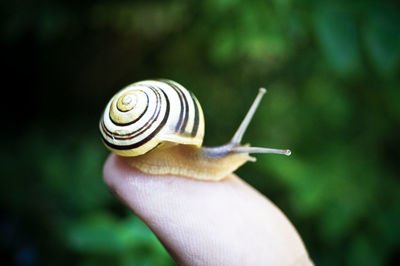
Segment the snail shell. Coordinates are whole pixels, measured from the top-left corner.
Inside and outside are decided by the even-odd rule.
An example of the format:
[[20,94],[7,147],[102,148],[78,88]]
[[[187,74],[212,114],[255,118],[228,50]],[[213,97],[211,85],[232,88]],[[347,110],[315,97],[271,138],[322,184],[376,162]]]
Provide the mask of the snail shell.
[[162,144],[183,144],[192,145],[196,147],[201,147],[204,135],[204,118],[202,109],[198,101],[195,96],[181,85],[171,80],[147,80],[135,83],[124,88],[120,91],[109,101],[101,118],[100,125],[100,131],[104,143],[109,149],[117,154],[124,156],[136,156],[144,154]]

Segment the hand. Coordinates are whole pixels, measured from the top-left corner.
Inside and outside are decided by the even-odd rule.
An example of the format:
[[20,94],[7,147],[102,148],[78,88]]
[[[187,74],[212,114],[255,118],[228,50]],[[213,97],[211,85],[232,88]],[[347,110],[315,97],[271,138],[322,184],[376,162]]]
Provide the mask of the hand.
[[113,192],[149,226],[179,265],[312,265],[301,239],[293,226],[281,211],[270,201],[249,185],[233,174],[219,182],[207,182],[172,176],[153,176],[144,174],[126,164],[122,158],[112,154],[108,159],[104,168],[104,180]]

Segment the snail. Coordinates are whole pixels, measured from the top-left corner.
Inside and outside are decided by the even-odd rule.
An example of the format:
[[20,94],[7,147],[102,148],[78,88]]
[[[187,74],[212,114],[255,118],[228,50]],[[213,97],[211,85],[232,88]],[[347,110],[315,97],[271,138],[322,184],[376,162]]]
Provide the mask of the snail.
[[240,143],[245,132],[266,90],[261,87],[249,111],[229,143],[215,147],[202,147],[205,124],[202,109],[194,94],[176,82],[164,79],[158,80],[147,80],[134,83],[122,89],[108,103],[100,120],[99,126],[103,142],[108,149],[117,154],[126,158],[128,163],[132,166],[147,174],[160,175],[170,174],[202,180],[219,181],[248,161],[256,161],[248,154],[255,153],[272,153],[290,155],[292,151],[257,147],[251,147]]

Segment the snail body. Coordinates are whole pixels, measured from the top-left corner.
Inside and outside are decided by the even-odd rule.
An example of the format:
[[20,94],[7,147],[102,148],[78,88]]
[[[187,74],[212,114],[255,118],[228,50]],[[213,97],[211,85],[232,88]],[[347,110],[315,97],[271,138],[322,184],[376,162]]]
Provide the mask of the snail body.
[[280,150],[265,148],[252,147],[240,144],[243,135],[266,89],[261,89],[242,123],[230,142],[224,145],[213,147],[202,147],[205,123],[202,108],[194,95],[179,84],[170,80],[146,80],[129,85],[116,94],[107,105],[100,121],[100,130],[104,145],[116,154],[126,157],[127,162],[132,166],[147,174],[160,175],[170,174],[202,180],[219,181],[248,161],[256,161],[249,153],[274,153],[290,155],[290,150]]

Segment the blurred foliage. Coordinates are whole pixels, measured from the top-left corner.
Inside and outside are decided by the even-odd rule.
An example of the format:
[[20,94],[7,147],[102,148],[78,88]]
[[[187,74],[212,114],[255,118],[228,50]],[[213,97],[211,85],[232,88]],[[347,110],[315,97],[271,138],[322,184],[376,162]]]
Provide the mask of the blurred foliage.
[[173,265],[172,261],[157,239],[145,225],[109,194],[102,180],[102,165],[107,155],[97,132],[97,123],[105,103],[115,91],[134,81],[162,77],[176,80],[194,92],[202,104],[206,120],[205,145],[217,145],[229,140],[261,85],[270,89],[244,139],[258,146],[292,148],[293,154],[290,158],[275,156],[258,156],[258,163],[245,165],[238,172],[240,176],[274,201],[288,216],[301,234],[316,265],[398,265],[400,240],[399,146],[400,104],[400,7],[396,1],[353,1],[271,0],[241,1],[237,0],[175,1],[40,1],[20,0],[0,2],[0,33],[4,91],[10,91],[14,96],[5,99],[2,136],[4,141],[1,153],[3,184],[0,191],[2,216],[0,222],[2,258],[10,265]]

